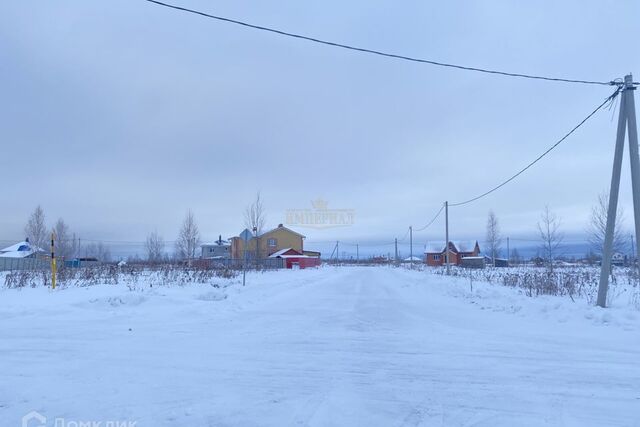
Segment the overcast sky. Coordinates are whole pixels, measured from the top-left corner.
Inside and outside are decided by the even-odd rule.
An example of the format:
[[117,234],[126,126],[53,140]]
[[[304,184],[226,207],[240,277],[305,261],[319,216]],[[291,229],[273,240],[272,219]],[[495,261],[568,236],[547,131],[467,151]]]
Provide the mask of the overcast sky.
[[[404,235],[409,224],[420,229],[446,200],[461,201],[487,190],[532,160],[582,119],[612,92],[612,88],[513,79],[398,61],[323,46],[231,25],[137,1],[57,1],[4,2],[0,9],[0,76],[3,88],[0,109],[2,185],[0,240],[21,239],[28,214],[40,203],[51,225],[60,216],[84,239],[141,241],[154,229],[172,241],[188,208],[194,210],[204,241],[234,235],[243,229],[242,211],[260,189],[268,211],[268,226],[284,222],[285,210],[311,208],[311,199],[324,198],[331,208],[355,210],[355,225],[341,229],[303,230],[310,244],[332,240],[385,242]],[[391,1],[220,1],[176,0],[176,4],[258,24],[370,48],[465,65],[571,78],[607,81],[633,71],[640,78],[638,1],[457,2]],[[503,189],[471,205],[450,210],[452,237],[484,239],[487,212],[496,211],[505,235],[532,237],[539,214],[546,204],[562,217],[566,234],[580,237],[597,194],[609,188],[616,125],[612,110],[599,113],[549,157]],[[628,161],[625,157],[621,197],[630,230],[632,213]],[[443,239],[444,223],[440,220],[416,237],[417,241]]]

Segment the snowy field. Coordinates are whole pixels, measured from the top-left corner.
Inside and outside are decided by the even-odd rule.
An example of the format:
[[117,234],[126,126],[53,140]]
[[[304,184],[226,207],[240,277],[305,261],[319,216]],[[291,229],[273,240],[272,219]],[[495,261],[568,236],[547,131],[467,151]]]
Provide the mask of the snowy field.
[[565,297],[545,296],[530,298],[517,289],[477,282],[471,293],[468,279],[444,277],[426,272],[384,267],[326,267],[314,270],[251,273],[244,289],[237,279],[212,278],[213,285],[150,286],[142,280],[137,286],[102,285],[51,290],[42,287],[0,290],[0,426],[20,426],[22,416],[34,410],[47,417],[47,427],[58,417],[71,426],[76,422],[135,421],[137,427],[184,426],[640,426],[640,311],[628,305],[603,310]]

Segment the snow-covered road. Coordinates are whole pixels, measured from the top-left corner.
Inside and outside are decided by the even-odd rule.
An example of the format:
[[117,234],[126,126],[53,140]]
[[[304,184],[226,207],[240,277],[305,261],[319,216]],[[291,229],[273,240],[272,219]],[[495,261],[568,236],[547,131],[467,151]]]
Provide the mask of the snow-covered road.
[[20,426],[20,418],[33,409],[46,416],[51,427],[55,418],[70,420],[135,420],[138,427],[175,426],[287,425],[436,426],[640,426],[640,313],[629,310],[602,310],[554,297],[531,299],[503,287],[477,284],[472,294],[466,281],[395,268],[324,268],[315,270],[285,271],[249,275],[247,288],[235,284],[219,289],[207,285],[129,290],[123,286],[99,286],[51,291],[46,289],[0,290],[0,426]]

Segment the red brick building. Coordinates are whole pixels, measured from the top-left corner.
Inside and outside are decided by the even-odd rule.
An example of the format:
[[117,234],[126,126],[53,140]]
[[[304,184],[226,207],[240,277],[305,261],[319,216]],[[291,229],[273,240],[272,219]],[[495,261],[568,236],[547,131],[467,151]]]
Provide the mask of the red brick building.
[[[449,241],[449,265],[461,265],[463,257],[477,257],[480,253],[480,248],[477,241]],[[430,266],[440,266],[445,265],[445,246],[444,242],[435,242],[426,246],[427,248],[424,253],[425,257],[425,263]]]
[[[301,269],[319,266],[321,262],[320,257],[320,253],[316,252],[318,256],[309,255],[295,250],[291,248],[286,248],[270,255],[269,258],[279,258],[283,259],[285,268],[290,269]],[[313,252],[307,251],[309,254]]]

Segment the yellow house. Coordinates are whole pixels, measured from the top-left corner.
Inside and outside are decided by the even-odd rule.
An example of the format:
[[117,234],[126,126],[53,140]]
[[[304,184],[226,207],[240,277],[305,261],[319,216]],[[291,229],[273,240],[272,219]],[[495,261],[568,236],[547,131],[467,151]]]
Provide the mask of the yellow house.
[[[291,248],[303,254],[303,241],[305,236],[279,224],[278,227],[263,233],[256,237],[252,235],[251,231],[245,230],[238,236],[231,238],[231,257],[237,259],[242,259],[246,251],[247,258],[256,259],[256,247],[258,247],[258,252],[257,257],[261,259],[266,258],[270,255],[283,249]],[[245,236],[247,237],[246,248],[245,247]]]

